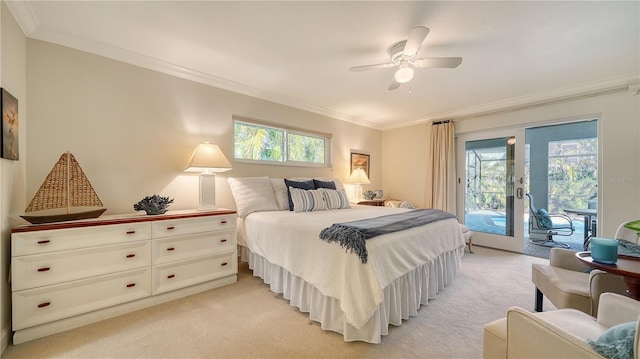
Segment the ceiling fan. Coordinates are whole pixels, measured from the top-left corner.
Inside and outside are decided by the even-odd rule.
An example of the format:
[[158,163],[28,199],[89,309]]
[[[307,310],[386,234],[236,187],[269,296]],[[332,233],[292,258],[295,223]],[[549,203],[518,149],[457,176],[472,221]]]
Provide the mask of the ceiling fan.
[[430,30],[426,27],[422,26],[417,26],[412,29],[408,39],[393,44],[388,50],[391,61],[387,63],[351,67],[348,71],[359,72],[374,69],[398,67],[393,79],[388,90],[395,90],[403,83],[410,81],[413,77],[414,73],[414,68],[454,68],[461,64],[463,58],[459,57],[418,58],[416,58],[417,53]]

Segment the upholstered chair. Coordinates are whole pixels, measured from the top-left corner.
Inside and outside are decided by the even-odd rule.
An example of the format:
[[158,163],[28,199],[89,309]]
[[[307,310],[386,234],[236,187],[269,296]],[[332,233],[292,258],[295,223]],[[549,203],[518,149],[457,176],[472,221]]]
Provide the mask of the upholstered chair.
[[638,327],[640,323],[640,302],[625,296],[613,293],[603,293],[600,299],[600,305],[597,315],[597,319],[580,311],[572,309],[563,309],[539,313],[533,313],[518,307],[509,308],[506,317],[484,325],[483,350],[484,359],[505,358],[599,358],[603,358],[590,344],[587,340],[596,341],[606,332],[610,335],[620,327],[609,329],[620,324],[627,323],[635,321],[636,332],[633,341],[633,358],[638,359],[640,354],[640,331]]
[[587,267],[575,257],[575,251],[561,248],[551,248],[549,264],[532,263],[532,281],[536,286],[535,303],[535,310],[539,312],[543,310],[542,305],[544,295],[557,308],[572,308],[594,316],[598,311],[600,294],[604,292],[612,292],[620,294],[626,294],[626,286],[621,276],[594,269],[589,272]]

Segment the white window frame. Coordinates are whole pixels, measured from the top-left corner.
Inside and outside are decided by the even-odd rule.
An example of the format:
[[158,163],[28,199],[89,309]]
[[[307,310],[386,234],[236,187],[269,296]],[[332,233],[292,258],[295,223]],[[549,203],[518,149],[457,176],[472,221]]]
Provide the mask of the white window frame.
[[[234,152],[233,150],[234,161],[247,163],[271,165],[307,167],[331,167],[332,163],[331,159],[332,149],[332,136],[331,134],[310,130],[297,128],[280,124],[276,124],[254,119],[233,115],[233,134]],[[266,160],[239,158],[235,156],[235,127],[236,123],[240,123],[252,126],[257,126],[282,131],[284,132],[283,139],[283,161]],[[288,134],[311,137],[317,139],[324,139],[324,163],[316,163],[288,160]]]

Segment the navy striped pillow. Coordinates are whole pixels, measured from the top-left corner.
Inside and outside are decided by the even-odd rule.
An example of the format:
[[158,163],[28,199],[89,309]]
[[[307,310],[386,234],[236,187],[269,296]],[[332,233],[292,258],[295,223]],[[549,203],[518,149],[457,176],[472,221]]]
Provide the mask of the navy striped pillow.
[[329,210],[336,209],[340,209],[351,208],[349,200],[345,192],[336,190],[322,188],[318,190],[320,190],[323,194]]
[[320,211],[328,209],[326,205],[324,196],[322,190],[304,190],[292,187],[290,187],[291,198],[293,203],[293,208],[295,212],[299,212]]

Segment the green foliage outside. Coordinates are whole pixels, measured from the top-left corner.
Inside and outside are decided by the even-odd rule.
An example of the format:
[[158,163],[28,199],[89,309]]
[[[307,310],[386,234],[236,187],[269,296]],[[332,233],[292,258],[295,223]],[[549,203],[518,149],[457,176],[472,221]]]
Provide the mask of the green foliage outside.
[[234,127],[235,142],[234,149],[234,157],[244,159],[282,162],[284,159],[284,131],[260,126],[244,124],[245,123],[235,122]]
[[[265,161],[284,162],[285,160],[284,154],[287,153],[286,161],[313,163],[321,164],[325,163],[325,138],[291,133],[286,133],[285,130],[239,122],[234,122],[234,129],[235,140],[234,149],[234,158]],[[285,149],[285,136],[287,140]]]
[[317,163],[324,163],[325,145],[324,147],[325,142],[323,138],[319,138],[295,134],[288,134],[288,160],[291,161]]
[[549,142],[549,163],[548,172],[549,210],[554,213],[561,212],[563,208],[588,208],[590,198],[597,196],[597,138],[569,141]]

